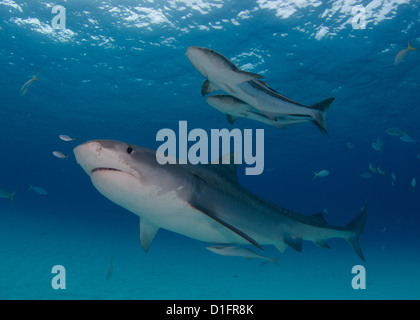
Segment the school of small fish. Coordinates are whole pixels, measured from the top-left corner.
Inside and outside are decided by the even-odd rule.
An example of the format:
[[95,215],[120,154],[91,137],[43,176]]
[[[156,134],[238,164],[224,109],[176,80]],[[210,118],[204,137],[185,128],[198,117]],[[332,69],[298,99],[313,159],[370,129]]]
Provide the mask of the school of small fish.
[[[40,186],[34,186],[31,184],[29,184],[29,187],[25,190],[29,191],[34,192],[40,195],[46,195],[48,194],[45,188]],[[0,189],[0,199],[9,199],[13,201],[16,193],[16,191],[12,192],[7,191],[3,189]],[[56,157],[60,159],[69,159],[69,157],[62,152],[60,151],[53,151],[52,154]],[[75,139],[70,137],[70,136],[62,134],[61,133],[58,137],[62,140],[67,142],[71,141],[75,141]],[[28,85],[24,91],[23,94],[25,94],[27,90]],[[112,260],[111,262],[111,270],[112,268]]]
[[[407,143],[411,143],[418,144],[417,140],[408,134],[406,130],[403,130],[397,127],[392,127],[385,130],[386,134],[390,136],[397,137],[402,141]],[[368,164],[369,171],[359,173],[359,176],[364,179],[369,179],[373,178],[373,177],[378,174],[386,177],[386,171],[382,169],[382,168],[378,166],[374,166],[370,161]],[[372,148],[376,151],[382,151],[385,145],[384,141],[379,137],[371,144]],[[397,179],[395,172],[390,172],[391,181],[391,185],[394,187]],[[411,180],[411,187],[413,192],[415,192],[416,178],[413,177]],[[354,145],[347,141],[347,146],[349,149],[353,149]],[[416,153],[416,157],[420,161],[420,154]]]

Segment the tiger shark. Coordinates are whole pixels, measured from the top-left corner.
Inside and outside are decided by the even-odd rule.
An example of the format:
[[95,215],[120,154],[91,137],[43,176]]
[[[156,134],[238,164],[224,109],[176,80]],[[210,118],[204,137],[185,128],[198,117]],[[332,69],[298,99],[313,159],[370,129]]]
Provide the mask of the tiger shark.
[[187,56],[196,69],[207,79],[202,86],[201,92],[203,96],[218,90],[222,90],[257,109],[263,114],[273,120],[280,116],[289,115],[296,118],[301,117],[308,117],[312,118],[314,123],[322,133],[327,135],[325,113],[335,98],[330,98],[313,105],[305,105],[299,102],[293,100],[283,95],[271,88],[264,82],[260,80],[262,76],[257,74],[245,71],[240,69],[233,63],[223,55],[211,49],[193,46],[187,49]]
[[334,226],[327,223],[321,213],[309,216],[299,214],[271,203],[244,188],[238,183],[235,164],[210,164],[206,165],[178,164],[159,165],[158,158],[164,155],[153,150],[123,142],[108,140],[97,140],[87,142],[76,147],[74,153],[77,161],[90,177],[93,184],[100,193],[110,200],[140,217],[140,241],[144,251],[148,250],[157,231],[162,228],[199,240],[210,243],[228,245],[242,245],[251,244],[261,249],[263,245],[273,245],[282,252],[289,246],[301,252],[303,239],[311,241],[320,247],[329,249],[328,240],[334,238],[344,238],[363,261],[364,256],[358,242],[367,216],[367,207],[351,222],[344,227]]

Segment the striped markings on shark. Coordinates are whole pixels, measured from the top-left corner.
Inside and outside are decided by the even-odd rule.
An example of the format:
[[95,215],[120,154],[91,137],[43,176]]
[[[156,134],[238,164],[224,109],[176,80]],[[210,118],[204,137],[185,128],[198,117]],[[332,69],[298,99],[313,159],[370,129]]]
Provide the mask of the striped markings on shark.
[[[200,164],[219,163],[219,158],[223,164],[240,164],[244,163],[251,167],[245,167],[245,175],[260,175],[264,170],[264,129],[255,129],[255,137],[252,129],[244,129],[243,132],[237,128],[231,130],[225,129],[212,129],[210,137],[204,129],[196,128],[188,132],[188,125],[187,121],[179,121],[178,134],[171,129],[165,128],[158,131],[156,135],[156,141],[164,141],[157,149],[157,160],[161,165],[170,164],[185,164],[190,163],[194,165]],[[233,152],[231,149],[231,140],[233,137]],[[220,157],[220,150],[225,156]],[[190,147],[189,142],[194,142]]]

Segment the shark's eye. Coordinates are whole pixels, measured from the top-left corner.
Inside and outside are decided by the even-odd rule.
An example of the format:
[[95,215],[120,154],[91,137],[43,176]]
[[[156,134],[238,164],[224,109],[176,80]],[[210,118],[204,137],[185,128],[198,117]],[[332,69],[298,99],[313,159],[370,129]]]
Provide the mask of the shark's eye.
[[132,147],[128,147],[127,149],[127,153],[131,155],[133,153],[134,149]]

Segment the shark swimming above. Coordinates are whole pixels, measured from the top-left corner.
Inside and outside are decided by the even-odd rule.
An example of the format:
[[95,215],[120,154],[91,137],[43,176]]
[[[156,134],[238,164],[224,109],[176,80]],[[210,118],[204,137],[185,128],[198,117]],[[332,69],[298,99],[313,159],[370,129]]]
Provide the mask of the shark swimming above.
[[211,49],[192,46],[187,49],[187,56],[196,69],[207,79],[202,86],[201,92],[203,96],[217,90],[221,90],[251,106],[258,110],[267,117],[275,121],[277,117],[290,116],[296,118],[301,117],[307,121],[308,116],[323,134],[327,135],[325,113],[335,98],[330,98],[313,105],[305,105],[289,98],[283,95],[271,88],[264,82],[260,80],[262,76],[257,74],[241,70],[229,60],[219,53]]
[[157,158],[163,156],[155,151],[123,142],[108,140],[96,140],[79,145],[74,150],[76,160],[90,177],[93,184],[99,192],[112,201],[140,217],[140,241],[144,251],[148,250],[157,231],[162,228],[199,240],[215,244],[234,245],[252,244],[262,250],[262,245],[273,245],[282,252],[289,246],[301,252],[303,239],[311,241],[320,247],[329,249],[328,240],[334,238],[342,238],[348,242],[363,261],[364,256],[358,242],[367,216],[366,206],[355,219],[344,227],[329,225],[320,213],[310,216],[299,214],[269,202],[240,186],[237,177],[235,164],[219,164],[198,165],[186,164],[159,164]]

